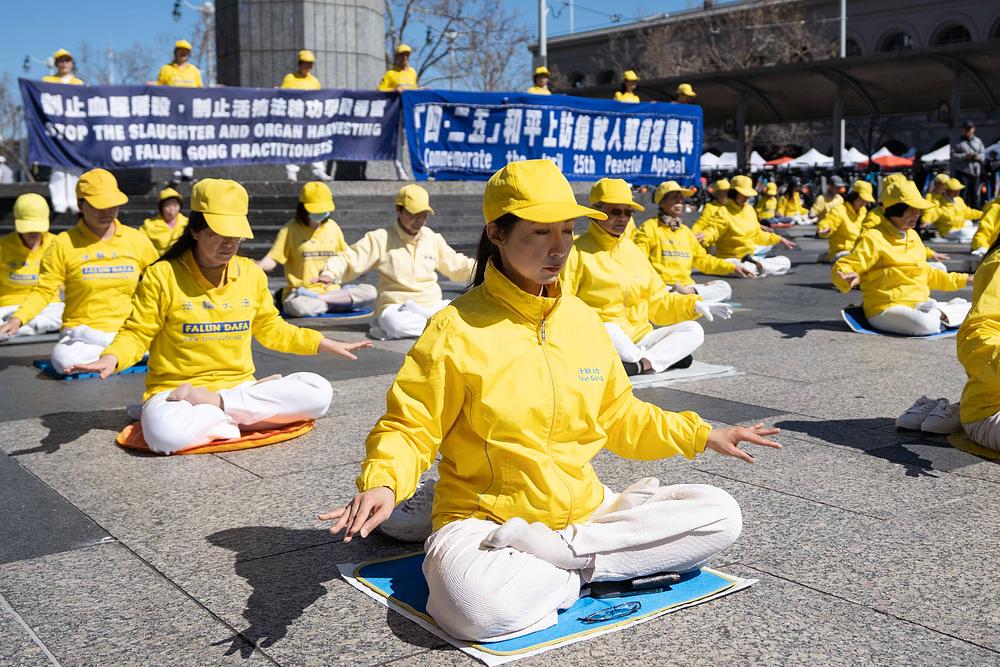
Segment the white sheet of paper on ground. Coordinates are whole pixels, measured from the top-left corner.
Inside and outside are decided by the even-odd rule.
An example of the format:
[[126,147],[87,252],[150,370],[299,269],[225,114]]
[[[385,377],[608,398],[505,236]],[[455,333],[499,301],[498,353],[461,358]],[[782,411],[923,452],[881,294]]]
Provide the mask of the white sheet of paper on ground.
[[716,379],[738,375],[734,367],[710,364],[695,360],[689,368],[671,370],[649,375],[640,375],[631,377],[633,388],[657,387],[705,379]]
[[[354,588],[381,604],[406,618],[470,656],[491,667],[533,656],[550,650],[593,639],[597,637],[641,624],[674,612],[714,600],[747,588],[757,583],[757,579],[746,579],[727,574],[729,578],[737,580],[735,585],[721,592],[684,604],[662,610],[662,612],[639,619],[632,623],[612,627],[581,637],[569,638],[529,651],[512,656],[497,656],[474,648],[466,642],[452,637],[438,626],[368,587],[352,576],[358,566],[355,562],[337,565],[343,579]],[[714,571],[710,568],[702,568],[706,571]]]

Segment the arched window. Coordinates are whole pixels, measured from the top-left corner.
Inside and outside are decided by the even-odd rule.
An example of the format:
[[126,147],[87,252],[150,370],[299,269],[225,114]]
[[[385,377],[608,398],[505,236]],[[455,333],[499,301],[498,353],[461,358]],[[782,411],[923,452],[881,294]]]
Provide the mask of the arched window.
[[614,83],[618,78],[614,70],[609,69],[601,71],[598,75],[598,84],[604,85]]
[[1000,39],[1000,20],[997,21],[993,26],[990,31],[989,35],[989,39]]
[[571,88],[580,88],[584,86],[586,81],[586,75],[581,72],[572,72],[569,77],[569,83]]
[[932,45],[945,45],[962,43],[972,41],[971,35],[968,29],[964,26],[960,24],[950,24],[942,27],[937,30],[931,41]]
[[908,50],[913,47],[913,41],[910,35],[904,31],[900,30],[893,30],[886,34],[880,41],[877,50],[881,52],[887,52]]

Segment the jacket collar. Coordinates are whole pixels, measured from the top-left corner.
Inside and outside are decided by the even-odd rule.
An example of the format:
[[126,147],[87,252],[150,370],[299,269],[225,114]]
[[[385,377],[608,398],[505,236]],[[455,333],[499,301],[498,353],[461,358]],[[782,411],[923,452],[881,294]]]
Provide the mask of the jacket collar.
[[586,233],[593,239],[601,250],[612,250],[620,245],[624,236],[614,236],[606,231],[596,222],[592,221]]
[[223,278],[222,284],[218,286],[214,285],[205,278],[193,257],[193,250],[188,250],[180,258],[182,265],[189,271],[196,281],[206,292],[224,287],[236,280],[240,279],[240,270],[239,265],[235,256],[229,260],[226,271]]
[[516,314],[531,322],[539,322],[549,316],[559,304],[561,296],[561,287],[558,281],[549,286],[546,291],[553,296],[538,296],[530,294],[513,283],[490,261],[485,269],[483,288],[488,295]]
[[[102,240],[98,236],[97,237],[85,222],[81,216],[76,226],[80,232],[88,242],[98,242]],[[121,237],[123,233],[123,226],[116,218],[113,223],[114,227],[114,232],[111,238]]]
[[403,229],[397,219],[397,221],[393,223],[392,227],[395,232],[404,245],[409,245],[418,243],[423,236],[426,225],[421,228],[416,235],[411,235]]
[[907,239],[910,230],[901,230],[898,228],[885,216],[883,211],[879,211],[875,214],[879,217],[879,225],[886,237],[893,241],[903,241]]

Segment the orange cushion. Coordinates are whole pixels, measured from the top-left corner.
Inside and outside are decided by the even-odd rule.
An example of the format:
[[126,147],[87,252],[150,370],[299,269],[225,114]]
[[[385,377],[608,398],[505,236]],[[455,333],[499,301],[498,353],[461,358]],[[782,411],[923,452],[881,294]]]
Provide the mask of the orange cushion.
[[[223,452],[259,447],[293,439],[310,431],[314,428],[314,420],[305,420],[288,424],[276,428],[258,431],[246,431],[238,438],[217,440],[201,445],[195,446],[174,452],[174,454],[195,454]],[[122,447],[141,451],[152,452],[144,440],[141,423],[137,421],[126,426],[116,437],[116,443]]]

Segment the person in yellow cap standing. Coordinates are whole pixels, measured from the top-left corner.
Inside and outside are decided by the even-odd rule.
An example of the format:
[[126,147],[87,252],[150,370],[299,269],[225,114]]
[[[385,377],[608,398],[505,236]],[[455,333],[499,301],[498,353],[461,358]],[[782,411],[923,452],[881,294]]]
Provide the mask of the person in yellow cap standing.
[[682,104],[690,104],[694,103],[694,98],[697,96],[692,86],[688,83],[681,83],[676,90],[675,95],[675,102]]
[[[42,258],[52,245],[55,237],[49,233],[49,207],[44,198],[36,193],[27,193],[19,196],[15,201],[13,211],[15,231],[0,237],[0,322],[5,321],[18,310],[25,299],[38,283]],[[0,342],[11,337],[29,336],[60,331],[64,305],[57,296],[32,319],[13,332],[0,334]]]
[[42,77],[42,82],[67,84],[72,85],[84,85],[83,81],[75,76],[75,63],[72,55],[67,49],[59,49],[54,52],[52,57],[56,70],[56,74]]
[[369,334],[378,339],[413,338],[421,334],[429,318],[450,303],[443,298],[437,278],[438,271],[455,282],[469,282],[474,269],[474,261],[451,248],[440,234],[426,227],[427,216],[434,212],[429,203],[429,193],[419,185],[409,184],[400,189],[396,197],[396,222],[389,227],[368,232],[358,241],[339,254],[329,259],[320,275],[320,280],[329,284],[345,283],[374,268],[379,273],[378,296]]
[[704,230],[718,220],[721,213],[725,211],[725,205],[730,187],[730,183],[726,178],[721,178],[714,183],[711,189],[711,199],[707,202],[703,206],[699,216],[692,226],[692,232],[701,244],[704,237]]
[[693,412],[672,413],[637,399],[598,317],[588,306],[559,288],[560,269],[570,250],[576,217],[604,218],[601,212],[578,205],[568,183],[550,159],[510,163],[494,175],[485,188],[483,210],[487,222],[479,248],[475,286],[434,317],[405,360],[387,396],[386,412],[368,436],[355,497],[344,506],[319,516],[347,541],[363,538],[410,503],[422,472],[441,456],[423,570],[428,588],[427,612],[451,636],[476,642],[515,637],[555,625],[558,611],[572,605],[587,582],[624,580],[665,571],[687,572],[704,564],[738,539],[742,523],[739,504],[723,490],[707,485],[661,486],[657,478],[643,478],[616,494],[605,487],[589,463],[603,448],[630,459],[655,459],[679,454],[691,458],[706,449],[751,462],[754,458],[737,447],[741,441],[777,448],[773,428],[713,428]]
[[638,95],[634,92],[640,79],[636,73],[632,70],[626,70],[623,75],[623,80],[620,89],[614,93],[614,100],[627,103],[640,103]]
[[544,66],[539,66],[534,70],[533,79],[533,85],[527,89],[526,93],[541,95],[550,95],[551,91],[549,90],[550,74],[549,70]]
[[[280,85],[280,89],[307,90],[320,90],[322,86],[319,79],[312,74],[316,59],[314,54],[311,50],[303,49],[298,52],[297,61],[297,70],[285,75]],[[323,161],[316,161],[311,163],[312,173],[314,177],[324,181],[332,180]],[[299,168],[296,164],[286,164],[287,180],[296,182]]]
[[270,250],[258,264],[268,274],[279,264],[284,265],[286,285],[282,292],[283,311],[291,317],[317,316],[329,312],[339,312],[371,307],[377,296],[374,286],[363,284],[342,286],[320,281],[319,276],[328,259],[346,250],[348,246],[340,228],[330,215],[336,208],[329,186],[320,181],[305,183],[301,191],[295,217],[280,229]]
[[725,302],[733,295],[729,284],[720,279],[697,285],[691,275],[692,268],[711,275],[737,275],[751,279],[755,275],[744,268],[709,255],[696,238],[692,230],[681,222],[685,198],[693,195],[693,190],[684,188],[674,181],[668,181],[660,184],[654,193],[654,201],[658,206],[657,216],[649,219],[641,226],[634,240],[637,246],[644,251],[650,263],[667,286],[677,293],[686,294],[697,293],[707,302]]
[[957,356],[967,375],[959,406],[960,421],[965,432],[975,443],[993,450],[1000,450],[1000,380],[996,360],[1000,355],[1000,280],[997,268],[1000,263],[1000,253],[993,244],[976,271],[973,283],[972,307],[957,334]]
[[731,179],[725,210],[720,213],[715,224],[704,228],[702,244],[706,246],[715,245],[715,256],[741,266],[759,277],[786,274],[791,266],[790,259],[784,256],[766,257],[766,253],[777,243],[789,249],[797,247],[795,243],[776,234],[764,230],[759,223],[755,212],[748,199],[758,194],[748,176],[738,175]]
[[590,201],[605,217],[591,222],[586,232],[575,240],[572,251],[563,268],[562,285],[565,293],[575,295],[597,311],[618,351],[628,375],[658,373],[673,367],[688,367],[691,362],[691,355],[704,342],[704,329],[694,320],[704,315],[709,322],[716,316],[727,320],[733,310],[726,304],[708,303],[697,294],[681,294],[670,291],[646,257],[646,253],[624,235],[633,210],[642,211],[643,207],[633,201],[630,185],[624,179],[599,179],[591,190]]
[[832,208],[818,224],[817,235],[821,238],[829,238],[828,260],[832,262],[849,253],[854,247],[862,231],[862,224],[867,212],[866,205],[875,203],[871,184],[862,180],[854,182],[843,203]]
[[378,90],[385,92],[401,91],[418,88],[418,79],[416,70],[408,64],[412,50],[409,45],[399,43],[394,52],[394,66],[387,70],[378,85]]
[[974,236],[976,229],[972,222],[983,217],[983,212],[966,205],[960,193],[965,186],[956,178],[949,178],[945,186],[945,193],[938,199],[938,204],[930,210],[928,216],[923,218],[925,222],[933,224],[941,238],[966,243],[970,242]]
[[[189,61],[192,50],[192,46],[189,41],[182,39],[175,42],[172,62],[166,64],[161,67],[158,73],[156,84],[175,87],[196,88],[202,88],[203,84],[200,70]],[[179,172],[175,172],[175,176],[187,180],[193,180],[193,167],[185,166]]]
[[151,218],[146,218],[140,230],[147,236],[158,253],[162,255],[182,234],[188,222],[187,217],[180,212],[182,200],[182,196],[177,190],[167,187],[159,193],[158,204],[158,214]]
[[60,287],[65,288],[65,310],[63,315],[62,336],[52,351],[51,361],[56,371],[66,373],[75,365],[96,360],[129,314],[130,300],[143,270],[160,256],[143,232],[124,225],[117,220],[118,210],[129,198],[119,190],[115,177],[104,169],[93,169],[82,175],[77,186],[81,219],[74,227],[57,235],[42,259],[38,283],[24,299],[20,307],[0,328],[0,336],[14,334],[24,322],[30,322],[57,298]]
[[[75,214],[79,212],[77,208],[75,193],[76,184],[82,171],[77,169],[62,167],[52,167],[49,183],[50,195],[55,212],[60,214],[69,211]],[[75,76],[74,72],[75,66],[74,59],[70,52],[64,49],[58,49],[52,56],[56,69],[56,74],[42,77],[42,82],[72,85],[84,85],[83,81]]]
[[232,180],[202,179],[192,190],[192,216],[184,233],[164,256],[147,270],[131,302],[131,315],[97,361],[76,364],[75,371],[98,372],[102,379],[137,362],[149,348],[149,366],[141,418],[144,439],[151,450],[167,455],[216,440],[240,437],[241,429],[260,430],[325,415],[332,398],[332,388],[328,380],[314,373],[295,373],[255,380],[251,344],[254,339],[272,350],[309,356],[323,352],[354,360],[354,350],[371,346],[371,342],[345,343],[325,338],[320,332],[284,323],[274,306],[265,275],[250,259],[236,256],[241,239],[254,238],[247,218],[248,196],[242,185]]
[[930,290],[959,290],[972,282],[972,277],[963,273],[948,273],[929,266],[926,260],[926,248],[913,228],[919,219],[921,212],[931,206],[911,180],[895,180],[888,183],[883,192],[880,225],[864,232],[851,252],[837,260],[832,267],[833,283],[842,293],[860,285],[865,315],[872,326],[884,331],[906,335],[927,335],[939,332],[944,322],[952,326],[960,324],[968,312],[970,304],[962,299],[955,299],[943,305],[930,298]]

